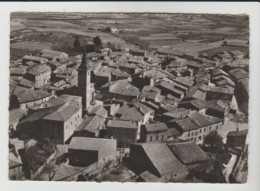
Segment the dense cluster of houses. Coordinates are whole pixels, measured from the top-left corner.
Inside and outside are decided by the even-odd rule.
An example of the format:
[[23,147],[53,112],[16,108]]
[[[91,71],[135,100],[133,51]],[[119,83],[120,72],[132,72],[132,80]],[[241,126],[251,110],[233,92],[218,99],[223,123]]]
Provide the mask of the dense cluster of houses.
[[[248,106],[248,73],[245,68],[239,67],[232,68],[234,64],[229,66],[222,63],[234,63],[244,59],[242,52],[225,52],[210,57],[206,55],[188,55],[178,52],[164,49],[152,52],[139,50],[119,51],[113,51],[107,47],[98,52],[90,53],[83,51],[82,55],[71,57],[66,53],[50,50],[43,50],[37,55],[26,55],[22,59],[11,63],[10,68],[10,112],[9,122],[10,144],[14,145],[9,157],[10,163],[10,178],[19,180],[22,169],[22,161],[16,149],[24,149],[24,141],[32,139],[38,141],[47,138],[57,146],[57,151],[62,148],[62,155],[66,156],[64,161],[56,167],[56,175],[50,176],[48,180],[66,180],[69,176],[75,179],[87,169],[103,166],[109,161],[122,160],[122,152],[126,154],[128,166],[141,181],[183,181],[192,169],[201,167],[212,159],[200,148],[207,134],[212,131],[221,131],[229,111],[234,113],[239,109],[247,112]],[[230,133],[228,143],[234,147],[244,145],[245,141],[238,141],[235,137],[241,133]],[[242,104],[242,108],[238,108],[236,100]],[[236,94],[242,95],[238,99]]]

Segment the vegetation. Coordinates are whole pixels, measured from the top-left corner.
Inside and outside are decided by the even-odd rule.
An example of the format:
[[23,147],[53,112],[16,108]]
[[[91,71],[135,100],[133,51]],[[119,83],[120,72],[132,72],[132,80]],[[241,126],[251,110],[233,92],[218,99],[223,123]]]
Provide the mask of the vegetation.
[[42,165],[43,165],[46,160],[54,151],[54,144],[47,139],[43,139],[42,141],[36,143],[36,144],[25,149],[25,152],[22,158],[24,166],[24,168],[26,176],[30,176],[30,172],[34,172]]
[[223,151],[224,147],[223,138],[219,135],[217,131],[213,131],[211,132],[207,135],[206,136],[204,140],[203,147],[208,151],[215,153]]

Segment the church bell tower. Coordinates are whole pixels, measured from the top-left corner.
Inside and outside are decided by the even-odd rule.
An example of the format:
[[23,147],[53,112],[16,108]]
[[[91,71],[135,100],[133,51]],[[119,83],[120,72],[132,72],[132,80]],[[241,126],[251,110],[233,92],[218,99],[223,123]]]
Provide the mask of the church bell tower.
[[83,97],[82,98],[83,110],[87,110],[87,109],[89,106],[92,99],[91,84],[91,72],[86,55],[85,47],[84,47],[82,59],[81,64],[78,69],[78,88],[79,96]]

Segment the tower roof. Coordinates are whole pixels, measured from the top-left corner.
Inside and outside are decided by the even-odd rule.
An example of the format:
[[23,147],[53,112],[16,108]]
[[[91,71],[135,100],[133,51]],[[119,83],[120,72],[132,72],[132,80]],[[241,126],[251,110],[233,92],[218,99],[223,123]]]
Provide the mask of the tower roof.
[[85,47],[84,45],[83,52],[82,61],[78,69],[79,70],[89,70],[90,68],[90,66],[88,64],[88,60],[86,56],[86,52]]

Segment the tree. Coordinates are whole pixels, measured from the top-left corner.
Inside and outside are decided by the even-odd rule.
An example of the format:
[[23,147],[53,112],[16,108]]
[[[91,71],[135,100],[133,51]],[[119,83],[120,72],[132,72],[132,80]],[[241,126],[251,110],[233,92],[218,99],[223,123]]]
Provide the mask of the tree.
[[213,152],[217,152],[222,151],[224,147],[223,138],[219,135],[217,131],[213,131],[206,135],[206,136],[204,140],[203,146],[205,149],[205,147],[209,149],[209,150]]
[[102,42],[99,36],[95,36],[97,37],[93,38],[93,41],[96,47],[102,47]]
[[79,50],[80,49],[80,45],[79,36],[75,36],[75,39],[73,45],[76,50]]
[[116,49],[115,48],[115,45],[110,42],[107,42],[107,47],[111,49],[112,50]]

